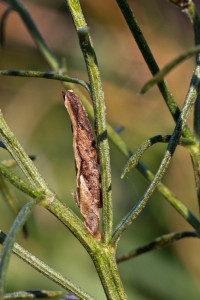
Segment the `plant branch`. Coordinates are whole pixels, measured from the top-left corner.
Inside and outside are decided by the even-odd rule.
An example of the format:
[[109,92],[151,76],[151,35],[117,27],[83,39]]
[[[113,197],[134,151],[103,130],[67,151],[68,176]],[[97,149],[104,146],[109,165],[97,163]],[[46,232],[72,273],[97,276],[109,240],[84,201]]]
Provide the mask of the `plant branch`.
[[[137,44],[153,76],[154,75],[159,71],[159,68],[147,43],[139,26],[127,1],[128,0],[116,0],[117,3],[122,13]],[[177,104],[168,87],[165,81],[163,79],[159,84],[158,82],[158,87],[173,118],[176,123],[180,115],[180,111]],[[192,138],[192,136],[189,129],[186,124],[182,134],[183,136],[188,138]]]
[[146,93],[148,90],[156,84],[163,80],[163,79],[171,70],[177,66],[182,62],[183,62],[187,59],[195,55],[200,52],[200,46],[196,46],[186,51],[174,59],[170,62],[158,72],[156,74],[153,78],[146,82],[144,86],[142,88],[140,92],[142,94]]
[[177,122],[173,133],[171,137],[166,151],[159,168],[153,180],[144,194],[137,204],[133,208],[124,218],[121,222],[116,228],[113,235],[112,243],[115,244],[119,239],[122,233],[132,222],[135,219],[145,206],[148,200],[166,172],[168,168],[170,162],[180,138],[184,127],[188,118],[192,108],[197,98],[198,93],[200,85],[200,66],[197,64],[193,74],[189,90],[180,116]]
[[174,242],[184,238],[191,237],[193,237],[200,238],[200,235],[195,231],[179,231],[181,232],[176,232],[163,235],[155,239],[149,243],[143,246],[141,246],[127,253],[120,255],[119,254],[116,258],[116,262],[119,263],[130,259],[140,255],[144,253],[150,252],[150,251],[159,249],[169,245]]
[[5,33],[4,35],[5,28],[5,24],[8,16],[13,9],[12,7],[8,7],[4,12],[1,18],[0,23],[0,44],[3,48],[4,47],[5,41]]
[[[59,63],[57,59],[54,55],[50,56],[51,50],[48,51],[49,55],[47,56],[43,53],[48,46],[47,45],[42,38],[40,32],[37,30],[33,31],[36,26],[24,6],[22,7],[22,4],[19,5],[17,0],[9,0],[15,2],[15,8],[22,18],[29,32],[36,43],[39,49],[54,70],[58,70],[59,66]],[[200,232],[200,223],[197,219],[189,210],[165,185],[160,182],[157,187],[157,189],[164,197],[189,224],[195,229]],[[114,132],[113,128],[108,124],[107,126],[108,134],[109,138],[125,157],[129,158],[133,154],[131,150],[127,146],[126,144],[120,136]],[[92,106],[90,104],[83,94],[74,86],[74,87],[69,83],[64,82],[65,89],[73,89],[78,96],[81,100],[87,111],[89,116],[93,119],[94,117]],[[154,175],[143,163],[139,161],[136,167],[139,172],[149,181],[153,181]],[[41,43],[37,43],[37,39],[41,41]],[[136,30],[138,25],[136,24]],[[44,44],[41,44],[43,40]],[[21,7],[23,8],[21,12]]]
[[103,204],[103,239],[104,243],[108,244],[111,238],[112,234],[112,209],[111,186],[111,178],[110,161],[109,148],[106,123],[104,97],[100,75],[96,55],[92,43],[88,28],[85,20],[78,0],[73,1],[71,0],[66,0],[70,10],[75,26],[79,39],[81,50],[82,50],[86,65],[90,83],[91,97],[92,97],[95,120],[95,129],[97,137],[97,147],[99,156],[99,160],[101,175],[102,200]]
[[44,57],[49,63],[51,65],[52,69],[57,70],[60,68],[60,65],[54,54],[47,45],[41,34],[35,25],[31,17],[28,12],[20,1],[16,0],[2,0],[5,2],[9,4],[13,9],[17,11],[29,30],[33,39],[40,50]]
[[10,300],[19,299],[30,299],[47,298],[54,298],[62,295],[62,292],[58,291],[54,291],[40,290],[35,290],[37,291],[31,290],[33,291],[19,291],[5,294],[4,296],[4,300],[7,300],[12,299]]
[[83,80],[75,78],[69,76],[52,73],[47,72],[35,71],[16,70],[0,70],[0,75],[9,76],[28,77],[41,78],[57,80],[66,82],[75,83],[80,85],[84,87],[88,92],[90,95],[90,91],[89,84]]
[[[16,255],[25,262],[32,266],[35,269],[51,280],[58,284],[65,289],[70,291],[79,297],[81,297],[81,299],[90,300],[94,299],[81,289],[77,286],[71,282],[59,273],[57,272],[35,256],[15,242],[12,250],[15,255]],[[6,236],[1,230],[0,232],[0,243],[3,243],[6,238]]]
[[43,194],[34,189],[29,185],[25,182],[19,177],[14,174],[2,164],[0,164],[0,175],[6,179],[17,188],[26,194],[33,198],[36,198],[42,195]]
[[[155,136],[150,138],[143,142],[133,155],[130,157],[122,173],[121,178],[122,179],[123,179],[127,172],[128,172],[137,165],[140,159],[146,150],[147,150],[153,145],[156,143],[169,143],[171,136],[172,135],[157,135]],[[178,143],[178,144],[186,147],[188,146],[195,145],[195,141],[187,138],[181,137]]]
[[1,253],[0,258],[0,299],[3,299],[4,291],[4,287],[5,277],[8,266],[9,259],[10,257],[15,240],[18,233],[25,223],[29,217],[33,209],[36,205],[38,203],[42,200],[43,197],[39,197],[24,205],[23,207],[18,214],[13,223],[3,244]]
[[1,112],[0,110],[0,138],[7,149],[12,156],[17,162],[19,166],[26,176],[33,187],[38,190],[42,192],[45,191],[47,195],[53,196],[54,195],[40,174],[32,161],[29,157],[25,152],[9,128],[5,121]]

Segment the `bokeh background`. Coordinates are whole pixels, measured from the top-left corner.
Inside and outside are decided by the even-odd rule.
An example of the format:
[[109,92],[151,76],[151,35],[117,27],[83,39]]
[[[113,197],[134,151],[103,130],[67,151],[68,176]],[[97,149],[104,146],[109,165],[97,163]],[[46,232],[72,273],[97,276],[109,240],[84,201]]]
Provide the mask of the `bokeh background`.
[[[85,0],[81,2],[85,17],[90,28],[101,72],[105,96],[107,119],[113,127],[124,126],[124,131],[119,133],[133,151],[148,137],[158,134],[171,134],[174,128],[174,123],[157,88],[153,88],[146,95],[140,96],[138,92],[151,75],[142,57],[114,0],[108,1],[93,1]],[[0,106],[7,122],[27,152],[37,156],[36,165],[49,184],[70,208],[79,213],[71,194],[75,188],[75,174],[70,121],[61,94],[63,87],[60,82],[43,79],[0,77]],[[199,257],[200,245],[198,240],[190,238],[177,242],[169,247],[146,254],[119,265],[119,270],[129,299],[175,300],[200,299],[200,262]],[[29,234],[26,240],[22,234],[17,238],[20,244],[61,273],[84,288],[98,299],[106,299],[93,265],[87,253],[69,231],[53,216],[42,208],[36,208],[27,225]],[[182,12],[166,0],[130,1],[136,17],[160,67],[188,48],[192,47],[194,38],[191,24]],[[86,70],[73,24],[65,2],[61,0],[23,0],[24,3],[49,46],[60,60],[66,59],[68,75],[87,80]],[[174,231],[192,229],[158,192],[154,192],[147,206],[120,240],[118,253],[126,252],[150,241],[159,235]],[[5,31],[5,47],[0,49],[0,69],[15,69],[51,71],[36,47],[31,37],[17,13],[12,12],[7,19]],[[120,175],[127,159],[110,143],[112,168],[113,190],[114,222],[115,226],[140,198],[148,184],[138,171],[134,169],[122,182]],[[178,147],[168,172],[164,179],[165,183],[195,215],[199,215],[190,158],[185,149]],[[6,291],[40,289],[62,289],[17,258],[12,256],[7,277]],[[170,88],[180,107],[182,107],[189,85],[194,66],[194,59],[190,59],[170,73],[166,78]],[[143,156],[142,160],[152,171],[156,172],[167,145],[156,145]],[[1,198],[0,207],[0,228],[7,233],[15,217]],[[12,188],[20,208],[27,200],[26,196]],[[0,152],[0,160],[10,157],[3,148]],[[0,1],[0,17],[7,7],[4,2]],[[192,116],[188,122],[192,129]],[[14,171],[22,176],[19,170]]]

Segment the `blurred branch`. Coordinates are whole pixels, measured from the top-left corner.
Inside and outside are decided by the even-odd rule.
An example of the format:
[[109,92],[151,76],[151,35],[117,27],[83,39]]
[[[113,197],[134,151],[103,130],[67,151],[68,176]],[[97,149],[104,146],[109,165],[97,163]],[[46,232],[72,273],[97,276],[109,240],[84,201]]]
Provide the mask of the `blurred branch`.
[[79,84],[85,88],[88,92],[90,95],[90,91],[89,84],[83,80],[76,78],[74,78],[69,76],[52,73],[47,72],[35,71],[16,70],[0,70],[0,75],[9,76],[28,77],[40,78],[51,79],[62,81]]
[[59,296],[62,295],[62,292],[58,291],[54,291],[40,290],[35,290],[37,291],[31,290],[33,291],[19,291],[5,294],[4,296],[4,300],[15,299],[37,299],[44,298],[42,299],[50,298],[54,298]]
[[26,194],[33,198],[36,198],[42,195],[43,194],[37,191],[37,190],[32,188],[30,185],[25,182],[19,177],[14,174],[7,168],[2,164],[0,164],[0,175],[6,179],[17,188]]
[[111,183],[111,174],[110,161],[109,146],[108,142],[106,121],[105,112],[104,94],[102,88],[102,84],[96,55],[89,32],[89,28],[88,28],[78,0],[73,1],[71,0],[66,0],[69,7],[78,36],[80,45],[84,58],[86,65],[90,83],[91,96],[93,102],[95,130],[97,138],[97,146],[99,158],[99,162],[101,174],[101,180],[103,219],[102,223],[103,225],[103,240],[105,244],[108,244],[112,236],[112,222],[113,217],[112,206]]
[[[12,168],[18,166],[17,162],[13,159],[7,159],[9,160],[5,160],[1,161],[1,164],[5,166],[7,168]],[[34,155],[29,155],[29,157],[33,162],[36,158],[36,156]]]
[[32,161],[25,152],[9,128],[5,121],[1,112],[0,113],[0,138],[7,149],[12,156],[17,162],[19,166],[26,176],[33,187],[40,191],[45,191],[46,195],[53,196],[54,196],[54,194],[50,189],[40,174],[35,166]]
[[153,180],[147,189],[144,194],[138,202],[132,209],[123,219],[120,223],[115,229],[113,235],[112,244],[116,244],[120,237],[123,232],[132,222],[144,208],[148,200],[166,172],[172,157],[178,144],[184,127],[189,116],[193,106],[197,98],[200,86],[200,71],[199,64],[197,63],[191,80],[190,87],[183,106],[180,116],[177,122],[173,133],[171,137],[166,151],[164,157],[161,162],[160,166]]
[[37,28],[32,20],[32,19],[28,12],[20,1],[16,0],[1,0],[9,4],[13,9],[17,11],[29,30],[33,39],[40,50],[44,57],[48,61],[52,68],[52,69],[57,70],[59,69],[60,65],[53,53],[47,45],[41,34]]
[[4,12],[1,18],[0,23],[0,44],[3,48],[5,44],[5,23],[8,16],[13,9],[12,7],[8,7]]
[[[160,182],[157,187],[157,189],[164,197],[189,224],[191,224],[198,232],[200,229],[200,223],[196,218],[182,202],[175,196],[173,194],[165,185]],[[34,31],[34,34],[32,34],[32,31],[36,26],[24,6],[21,13],[21,8],[22,4],[17,5],[17,0],[9,0],[10,2],[15,1],[15,8],[18,13],[23,16],[26,14],[26,16],[22,18],[28,30],[35,42],[38,40],[42,41],[40,33],[38,30]],[[119,150],[128,158],[133,154],[126,144],[120,136],[114,132],[113,128],[108,124],[107,125],[108,135],[110,139]],[[83,103],[89,115],[93,120],[94,116],[92,107],[84,95],[74,86],[69,83],[64,82],[63,84],[66,89],[73,89],[75,93],[76,93]],[[136,167],[139,172],[149,181],[153,181],[154,175],[143,163],[139,161]],[[45,57],[48,63],[56,70],[59,69],[54,66],[59,65],[57,58],[54,55],[50,57],[44,55],[46,54],[42,52],[47,48],[46,42],[43,47],[42,44],[38,43],[38,47]],[[136,29],[139,29],[137,23],[136,24]],[[133,25],[137,21],[134,20]],[[140,43],[142,47],[142,39]],[[139,35],[140,31],[137,31]],[[53,64],[51,63],[53,59]]]
[[8,267],[9,260],[16,237],[18,233],[25,223],[29,217],[33,209],[36,205],[38,203],[42,200],[43,197],[39,197],[24,205],[18,214],[9,230],[8,234],[4,241],[0,257],[0,299],[3,299],[4,291],[4,286],[5,278]]
[[[137,44],[152,74],[153,75],[155,75],[158,71],[159,73],[159,68],[147,43],[139,26],[127,1],[128,0],[116,0],[117,3],[122,13]],[[163,79],[159,84],[158,82],[158,87],[173,118],[176,123],[180,115],[180,111],[177,104],[168,87],[165,81]],[[182,133],[183,136],[188,138],[192,138],[192,136],[189,129],[186,125]]]
[[[11,190],[8,186],[3,176],[0,176],[0,192],[2,195],[2,197],[7,204],[8,206],[14,214],[16,216],[18,214],[19,210],[17,203],[17,200]],[[26,224],[24,224],[23,228],[23,232],[26,239],[27,236],[27,229]]]
[[[142,156],[146,150],[147,150],[153,145],[156,143],[169,143],[171,136],[172,135],[157,135],[155,136],[150,138],[143,142],[133,155],[130,157],[122,173],[121,178],[122,179],[123,179],[127,172],[128,172],[138,164],[139,160]],[[192,140],[187,138],[181,137],[178,143],[178,144],[186,147],[189,146],[193,145],[196,143]]]
[[167,0],[170,2],[182,9],[184,9],[188,8],[191,2],[191,0]]
[[151,79],[147,82],[145,84],[142,88],[140,92],[142,94],[146,93],[148,90],[156,84],[160,82],[171,70],[177,66],[182,62],[183,62],[187,59],[195,55],[200,52],[200,46],[196,46],[186,51],[174,59],[169,63],[162,69]]
[[[13,253],[23,260],[25,262],[32,266],[35,269],[51,280],[58,284],[65,289],[70,291],[81,298],[82,299],[88,300],[92,300],[94,299],[81,289],[77,286],[71,282],[59,273],[57,272],[35,256],[28,251],[23,248],[18,244],[14,242],[13,250],[12,248]],[[0,244],[4,243],[6,236],[1,230],[0,233]]]
[[119,263],[130,259],[153,250],[156,250],[164,247],[172,243],[181,239],[189,237],[193,237],[200,238],[200,235],[195,231],[183,231],[179,232],[176,232],[168,234],[163,235],[155,239],[149,243],[143,246],[137,248],[125,254],[119,255],[116,258],[116,262]]

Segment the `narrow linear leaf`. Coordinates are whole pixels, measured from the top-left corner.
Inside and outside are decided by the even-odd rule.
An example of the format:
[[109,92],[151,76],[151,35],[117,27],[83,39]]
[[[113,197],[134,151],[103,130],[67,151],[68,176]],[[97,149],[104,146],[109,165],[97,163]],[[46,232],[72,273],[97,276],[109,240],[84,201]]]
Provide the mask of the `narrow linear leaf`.
[[[146,150],[156,143],[169,143],[171,136],[172,135],[157,135],[155,136],[150,138],[143,142],[133,155],[130,157],[122,173],[121,178],[122,180],[126,174],[133,168],[137,165],[140,159]],[[181,137],[178,143],[180,145],[187,147],[193,145],[195,145],[195,141],[194,140],[182,137]]]
[[197,98],[200,86],[200,70],[199,66],[200,64],[200,60],[198,60],[194,71],[190,85],[189,90],[186,97],[181,114],[177,122],[172,135],[169,142],[167,149],[157,172],[149,186],[143,195],[138,202],[116,227],[113,234],[112,243],[113,245],[117,243],[120,237],[123,232],[132,222],[140,213],[145,207],[150,197],[160,182],[167,170],[180,139],[183,129],[189,116],[193,106]]
[[90,95],[90,91],[89,84],[83,80],[76,78],[71,77],[66,75],[57,74],[52,72],[51,73],[47,72],[22,70],[0,70],[0,75],[7,76],[29,77],[36,78],[40,78],[56,80],[62,81],[79,84],[80,85],[84,87],[88,92]]
[[156,84],[157,84],[162,81],[165,76],[174,68],[187,59],[195,55],[200,52],[200,46],[196,46],[188,50],[177,57],[169,63],[162,69],[158,72],[157,72],[155,76],[146,83],[145,84],[142,88],[140,92],[142,94],[143,94]]
[[[17,243],[14,243],[12,250],[14,254],[24,261],[25,262],[30,265],[36,270],[65,289],[70,291],[74,294],[80,297],[81,299],[86,300],[94,300],[94,298],[89,295],[84,291],[81,289],[76,285],[64,277],[64,276],[57,272],[35,256],[28,251],[26,250]],[[5,233],[3,233],[0,229],[0,242],[1,244],[5,241],[6,237]]]
[[13,9],[12,7],[8,7],[4,12],[1,18],[0,23],[0,44],[3,48],[5,44],[5,27],[7,18],[10,13]]
[[9,259],[10,257],[15,240],[18,233],[23,226],[30,215],[33,209],[39,201],[40,202],[43,198],[44,197],[39,197],[26,204],[20,211],[12,225],[4,242],[3,245],[0,257],[0,299],[3,299],[4,291],[4,287],[5,277],[8,266]]
[[4,296],[4,300],[6,299],[10,300],[11,299],[39,299],[44,298],[42,299],[50,298],[54,298],[59,296],[64,292],[56,291],[38,290],[32,291],[19,291],[5,294]]
[[26,153],[20,144],[17,140],[5,121],[2,113],[0,110],[0,138],[7,149],[12,156],[17,162],[19,166],[26,176],[33,187],[40,191],[44,192],[48,195],[54,197],[55,195],[50,189],[32,161]]
[[140,255],[147,252],[159,249],[171,244],[172,243],[181,239],[190,237],[199,238],[200,238],[200,234],[195,231],[179,231],[181,232],[176,232],[163,235],[155,239],[149,243],[143,246],[137,248],[125,254],[119,255],[116,258],[116,262],[119,263],[130,259]]
[[25,182],[19,177],[14,174],[7,168],[2,164],[0,162],[0,175],[6,179],[17,188],[21,191],[30,196],[33,198],[36,198],[42,195],[43,194],[34,189],[28,184]]
[[80,3],[78,0],[65,0],[69,8],[77,33],[79,40],[80,47],[84,58],[86,66],[90,84],[91,96],[93,104],[94,116],[94,121],[95,131],[97,138],[97,149],[99,157],[99,163],[101,175],[101,191],[103,207],[102,212],[102,226],[103,224],[102,232],[103,230],[102,238],[104,243],[107,244],[110,242],[112,236],[113,224],[112,198],[111,179],[110,153],[107,132],[107,128],[105,110],[104,94],[103,91],[102,84],[97,58],[87,24],[83,15]]
[[[8,168],[12,168],[18,166],[17,162],[13,159],[7,159],[9,160],[5,160],[1,161],[1,164]],[[36,156],[34,155],[29,155],[29,157],[33,162],[36,158]]]
[[[137,21],[129,4],[127,0],[116,0],[117,3],[122,13],[137,44],[141,52],[147,65],[153,76],[159,71],[159,68],[155,59],[147,42]],[[178,119],[180,115],[180,110],[177,104],[175,99],[169,89],[166,82],[163,79],[159,84],[158,82],[158,87],[169,110],[175,122],[177,122]],[[187,125],[186,125],[183,131],[182,135],[185,137],[192,138],[192,135]]]

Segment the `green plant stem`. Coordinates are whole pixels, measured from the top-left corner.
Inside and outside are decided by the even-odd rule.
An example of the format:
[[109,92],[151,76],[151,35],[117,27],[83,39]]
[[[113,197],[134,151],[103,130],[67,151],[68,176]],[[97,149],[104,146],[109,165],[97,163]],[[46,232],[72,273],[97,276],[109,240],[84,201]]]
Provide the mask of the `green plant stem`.
[[26,194],[33,198],[36,198],[42,195],[43,194],[34,189],[29,185],[25,182],[19,177],[14,174],[8,169],[4,166],[5,165],[0,164],[0,175],[6,179],[17,188]]
[[54,298],[62,295],[62,292],[58,291],[54,291],[40,290],[34,291],[35,290],[31,291],[19,291],[5,294],[4,296],[4,300],[7,300],[12,299],[10,300],[19,299],[33,299],[44,298],[42,299],[50,298]]
[[147,82],[145,84],[142,88],[140,92],[142,94],[146,93],[148,90],[156,84],[163,80],[163,79],[171,70],[177,66],[182,62],[183,62],[187,59],[195,55],[200,52],[200,46],[196,46],[186,51],[174,59],[170,62],[158,72],[157,72],[155,76]]
[[[108,260],[109,253],[106,248],[102,244],[92,237],[85,227],[83,223],[70,209],[60,202],[55,195],[49,193],[49,188],[44,187],[45,200],[40,203],[53,214],[66,226],[67,226],[82,244],[85,248],[92,258],[99,274],[101,280],[104,285],[104,289],[107,295],[108,299],[113,299],[112,296],[116,299],[126,299],[125,294],[124,294],[120,279],[114,264],[114,260],[108,265],[109,258]],[[28,170],[28,174],[32,174],[31,171],[31,166],[27,166],[27,156],[21,154],[21,147],[14,137],[4,120],[3,124],[3,128],[7,130],[2,130],[4,139],[2,139],[7,149],[9,149],[8,145],[7,140],[9,140],[11,145],[15,144],[14,153],[20,154],[17,156],[20,166],[22,165]],[[13,177],[11,172],[3,166],[0,166],[3,171],[2,175],[12,181],[17,185],[17,177]],[[35,190],[33,190],[32,195],[34,198],[35,194]],[[40,178],[41,175],[38,173],[36,178]]]
[[[200,124],[200,112],[199,108],[200,104],[199,105],[200,99],[199,95],[198,93],[197,100],[194,106],[194,134],[196,142],[196,145],[190,147],[190,151],[193,165],[194,175],[196,188],[199,207],[200,209],[200,130],[199,132]],[[193,25],[193,27],[195,38],[195,45],[199,45],[200,43],[200,18],[196,10],[196,8],[193,2],[191,1],[189,5],[188,9],[185,10],[186,15],[188,16],[190,20]],[[199,67],[200,69],[200,54],[197,54],[196,59],[196,63]]]
[[[155,136],[150,138],[143,142],[133,155],[130,157],[122,173],[121,178],[123,179],[127,172],[128,172],[138,164],[139,160],[142,156],[146,150],[147,150],[153,145],[156,143],[167,143],[170,141],[171,135],[157,135]],[[181,137],[178,144],[187,147],[193,145],[195,145],[195,141],[190,139]]]
[[0,26],[0,44],[3,48],[4,47],[5,41],[5,33],[4,35],[5,29],[5,24],[8,16],[13,9],[12,7],[8,7],[4,12],[2,16],[1,15]]
[[[0,162],[1,164],[8,168],[12,168],[18,166],[17,162],[13,159],[6,159],[8,160],[4,160]],[[33,162],[36,158],[37,157],[33,155],[29,155],[29,157]]]
[[[127,1],[128,0],[116,0],[117,3],[122,13],[137,44],[153,76],[154,75],[159,71],[159,68],[147,43],[131,9]],[[180,111],[176,102],[174,98],[170,92],[168,87],[165,81],[163,79],[159,84],[158,82],[158,87],[172,116],[176,123],[180,115]],[[183,136],[188,138],[192,138],[192,136],[189,129],[186,125],[182,133]]]
[[[28,251],[23,248],[19,244],[15,243],[12,250],[15,255],[16,255],[25,262],[32,266],[35,269],[51,280],[58,284],[65,289],[70,291],[82,299],[89,300],[95,299],[89,295],[77,286],[60,274],[46,264]],[[6,237],[6,236],[1,230],[0,232],[0,243],[3,243]]]
[[9,259],[10,257],[15,240],[18,233],[25,223],[29,217],[33,209],[36,205],[38,203],[42,200],[43,196],[35,199],[23,206],[23,207],[18,214],[13,223],[3,244],[1,253],[0,258],[0,299],[4,299],[4,287],[5,277],[8,266]]
[[38,190],[42,192],[45,190],[46,194],[51,196],[55,195],[54,194],[50,189],[40,174],[32,161],[29,157],[25,152],[9,128],[5,121],[1,112],[0,113],[0,138],[12,156],[17,162],[19,166],[24,173],[33,187]]
[[[59,69],[54,66],[59,66],[59,63],[56,57],[50,55],[51,51],[50,48],[48,51],[49,55],[47,56],[43,52],[48,47],[44,41],[39,31],[34,29],[36,27],[33,21],[24,6],[23,9],[23,14],[21,11],[22,4],[19,5],[17,0],[11,0],[15,2],[15,8],[22,18],[29,32],[36,43],[38,47],[41,52],[45,57],[47,61],[54,70]],[[171,205],[175,208],[177,212],[181,214],[186,221],[194,227],[197,231],[200,229],[199,222],[195,217],[181,201],[176,198],[172,193],[163,183],[159,183],[157,187],[158,190]],[[108,123],[107,125],[108,135],[110,139],[114,144],[127,158],[134,153],[130,150],[127,146],[123,140],[119,135],[115,133],[112,127]],[[76,94],[78,95],[85,107],[90,117],[93,119],[94,117],[92,106],[90,104],[83,94],[74,86],[72,87],[71,83],[64,82],[65,89],[73,89]],[[138,170],[148,181],[153,181],[154,175],[144,164],[139,161],[138,165],[136,167]],[[37,40],[42,41],[44,42],[44,46],[42,43],[37,43]],[[31,33],[34,31],[34,34]]]
[[174,242],[184,238],[193,237],[200,238],[200,235],[195,231],[183,231],[179,232],[176,232],[163,235],[155,239],[149,243],[143,246],[141,246],[127,253],[120,255],[116,256],[116,262],[119,263],[130,259],[153,250],[156,250],[164,247]]
[[[98,271],[100,278],[103,283],[108,299],[126,299],[120,279],[119,279],[114,255],[115,253],[113,248],[96,247],[95,251],[91,253],[95,265]],[[66,289],[71,290],[76,296],[83,297],[80,299],[93,299],[88,296],[84,296],[82,289],[79,294],[76,286],[69,281],[60,274],[47,265],[32,254],[20,246],[19,244],[15,243],[13,249],[13,253],[15,254],[33,267],[41,273],[55,282]],[[0,230],[0,244],[5,240],[5,234]]]
[[10,209],[14,212],[15,216],[17,214],[19,210],[17,205],[15,197],[11,192],[5,180],[1,175],[0,178],[0,191],[3,197],[3,198],[8,205]]
[[9,76],[27,77],[40,78],[50,79],[62,81],[67,82],[75,83],[80,85],[84,87],[88,92],[90,95],[90,91],[89,84],[83,80],[64,75],[56,74],[47,72],[35,71],[16,70],[0,70],[0,75]]
[[137,204],[133,208],[125,217],[121,222],[116,228],[113,235],[112,243],[115,244],[119,239],[122,233],[132,222],[135,219],[145,206],[148,200],[159,183],[163,176],[165,174],[180,138],[184,127],[188,118],[192,108],[197,98],[198,93],[200,86],[200,67],[197,62],[196,67],[194,71],[189,90],[180,116],[177,122],[173,133],[171,137],[166,151],[164,157],[156,174],[153,180],[144,194]]
[[106,121],[105,114],[104,94],[103,93],[101,80],[96,55],[92,43],[88,28],[85,20],[78,0],[66,0],[68,5],[78,34],[81,50],[82,50],[86,65],[90,83],[91,97],[92,97],[95,120],[95,129],[97,137],[97,147],[99,156],[99,160],[101,175],[102,200],[103,204],[103,243],[108,244],[111,238],[112,234],[112,209],[111,186],[111,176],[110,163],[109,146],[108,142]]
[[49,63],[54,70],[58,70],[60,67],[60,65],[56,58],[54,54],[50,49],[45,42],[45,41],[40,33],[32,20],[32,19],[28,12],[20,1],[16,0],[2,0],[12,6],[12,8],[18,12],[21,18],[27,26],[37,46],[41,51],[44,57]]

